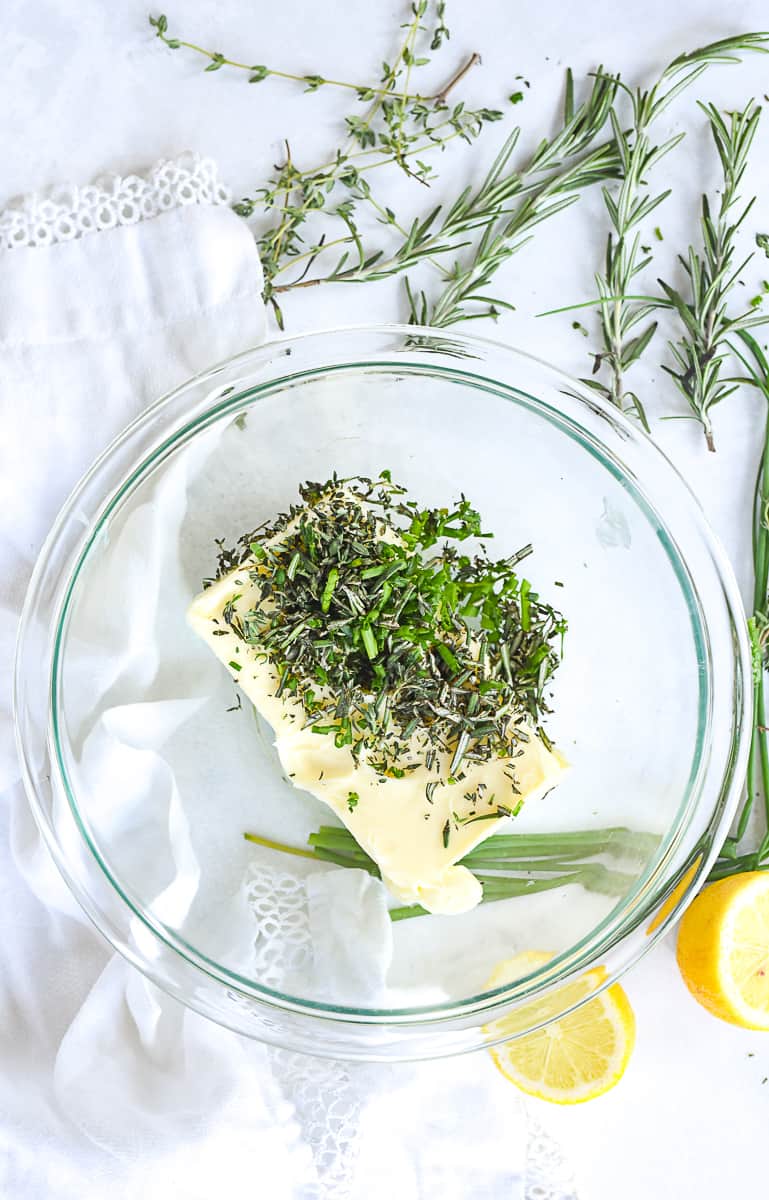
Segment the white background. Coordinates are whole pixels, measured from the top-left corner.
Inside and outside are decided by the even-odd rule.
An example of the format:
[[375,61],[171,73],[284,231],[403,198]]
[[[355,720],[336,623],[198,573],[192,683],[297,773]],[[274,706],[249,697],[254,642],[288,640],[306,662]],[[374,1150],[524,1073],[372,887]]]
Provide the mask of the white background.
[[[0,22],[3,67],[0,79],[0,207],[15,195],[69,180],[84,184],[101,171],[131,172],[189,148],[215,157],[237,197],[262,184],[288,138],[300,166],[322,161],[337,143],[348,98],[330,90],[306,97],[297,86],[273,80],[251,88],[235,71],[204,75],[201,60],[183,51],[171,52],[154,40],[143,0],[109,4],[93,0],[4,0]],[[769,1039],[719,1023],[690,1000],[675,967],[673,939],[666,940],[625,981],[638,1019],[638,1046],[625,1079],[608,1097],[572,1110],[536,1109],[564,1146],[576,1170],[584,1200],[741,1196],[759,1185],[769,1104]],[[580,76],[601,63],[633,84],[650,81],[673,55],[718,37],[769,23],[761,0],[723,5],[703,0],[651,0],[633,7],[601,0],[449,1],[450,48],[441,55],[441,80],[473,49],[484,58],[456,97],[505,110],[505,125],[490,126],[476,146],[446,153],[432,196],[400,177],[387,180],[388,204],[407,217],[479,175],[514,122],[521,123],[520,157],[553,127],[567,64]],[[240,0],[168,0],[169,31],[249,62],[360,80],[374,79],[380,60],[392,53],[404,7],[389,0],[314,3],[292,0],[268,5]],[[580,314],[592,337],[588,341],[571,327],[571,317],[536,318],[538,312],[589,297],[593,273],[600,267],[606,229],[598,195],[542,227],[499,277],[499,286],[517,310],[503,315],[497,327],[473,327],[540,355],[577,374],[588,374],[596,319]],[[665,356],[664,328],[631,378],[653,419],[653,434],[692,484],[731,556],[746,595],[750,577],[749,540],[750,498],[762,431],[758,400],[739,394],[716,415],[717,454],[709,455],[693,422],[660,422],[661,415],[683,412],[673,386],[658,366]],[[715,70],[678,102],[661,134],[686,128],[687,140],[657,173],[657,184],[673,188],[673,195],[651,220],[663,230],[648,283],[658,274],[677,281],[674,255],[692,236],[701,189],[714,190],[717,172],[696,98],[734,108],[769,91],[769,56]],[[340,286],[297,293],[284,306],[288,330],[404,317],[401,284],[390,281],[364,287]],[[769,230],[769,120],[765,116],[744,193],[758,195],[749,230]],[[746,299],[769,270],[760,253],[746,274]],[[521,86],[517,74],[531,81],[523,103],[512,107],[505,98]]]

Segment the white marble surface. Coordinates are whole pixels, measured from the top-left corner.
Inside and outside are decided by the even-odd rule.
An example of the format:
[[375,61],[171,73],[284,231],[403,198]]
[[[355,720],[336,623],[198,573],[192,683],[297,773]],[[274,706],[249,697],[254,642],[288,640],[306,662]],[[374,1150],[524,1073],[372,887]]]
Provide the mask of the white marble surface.
[[[69,180],[83,183],[102,170],[130,172],[188,148],[215,156],[237,195],[260,184],[287,136],[299,163],[318,161],[335,142],[346,100],[330,90],[311,97],[277,80],[252,88],[236,73],[202,74],[200,61],[180,51],[173,55],[152,38],[143,0],[108,5],[96,0],[5,0],[0,13],[3,53],[0,117],[0,207],[14,195]],[[638,1046],[626,1077],[611,1095],[575,1110],[536,1109],[539,1117],[560,1139],[575,1166],[584,1200],[639,1200],[693,1196],[703,1200],[757,1192],[765,1160],[763,1139],[769,1110],[769,1039],[718,1023],[689,999],[675,967],[673,939],[668,939],[629,975],[626,984],[638,1017]],[[725,7],[708,0],[651,0],[633,7],[598,0],[507,3],[500,0],[449,3],[452,42],[443,62],[453,65],[470,49],[482,52],[483,61],[461,93],[469,101],[506,109],[506,124],[522,123],[521,154],[552,124],[567,63],[579,74],[603,63],[634,83],[649,79],[673,54],[740,29],[759,29],[768,21],[762,0],[739,0]],[[238,0],[170,0],[165,6],[174,32],[252,61],[365,79],[391,49],[402,5],[385,0],[247,6]],[[672,384],[660,369],[664,330],[633,377],[652,417],[654,435],[691,483],[732,557],[744,590],[749,583],[749,509],[760,436],[760,406],[745,395],[732,399],[716,417],[717,455],[707,455],[697,428],[689,422],[659,422],[662,414],[681,411]],[[503,314],[494,335],[533,351],[576,373],[587,373],[589,345],[565,317],[537,319],[535,313],[589,295],[593,273],[600,265],[605,227],[596,195],[544,227],[499,278],[516,311]],[[756,57],[741,66],[716,69],[671,111],[667,129],[688,129],[686,143],[661,169],[674,194],[655,218],[666,238],[655,247],[654,274],[675,275],[674,252],[688,238],[702,187],[713,189],[716,171],[695,98],[736,106],[767,91],[769,59]],[[284,305],[290,330],[403,316],[400,285],[388,282],[362,288],[341,286],[297,295]],[[473,149],[461,149],[445,163],[434,194],[439,199],[462,179],[476,178],[502,138],[495,125]],[[746,190],[759,196],[751,226],[769,229],[769,116],[761,130]],[[422,189],[398,179],[392,183],[396,208],[416,211],[426,202]],[[520,106],[504,104],[518,74],[532,82]],[[746,277],[748,289],[769,272],[769,263],[759,257]]]

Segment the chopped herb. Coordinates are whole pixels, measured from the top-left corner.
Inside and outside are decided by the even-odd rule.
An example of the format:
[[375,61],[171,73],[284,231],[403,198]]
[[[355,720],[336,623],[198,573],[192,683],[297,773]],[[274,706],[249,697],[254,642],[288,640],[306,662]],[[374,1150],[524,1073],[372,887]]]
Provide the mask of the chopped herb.
[[347,797],[347,804],[349,812],[353,812],[359,801],[359,794],[353,791],[349,791]]
[[654,227],[654,234],[657,240],[661,242],[665,240],[659,226]]
[[225,710],[228,712],[240,711],[242,708],[242,702],[240,692],[236,692],[236,703]]
[[[228,627],[271,663],[280,677],[276,695],[291,694],[305,707],[313,733],[334,736],[336,746],[350,746],[356,760],[364,750],[376,752],[375,768],[381,777],[400,778],[421,764],[454,782],[463,779],[462,762],[482,763],[496,757],[512,757],[527,738],[525,726],[538,725],[549,710],[543,692],[558,665],[566,622],[517,572],[518,564],[532,552],[531,544],[495,561],[483,549],[488,538],[479,514],[464,496],[451,506],[423,509],[384,471],[378,480],[360,477],[306,483],[299,488],[301,500],[273,522],[245,535],[233,550],[219,546],[219,577],[242,567],[257,592],[250,611],[235,613],[236,595],[221,613]],[[473,538],[481,549],[459,547]],[[426,786],[430,803],[435,784]]]
[[228,666],[234,670],[240,671],[243,665],[233,660],[229,660]]
[[467,825],[478,821],[497,820],[501,816],[508,815],[508,811],[503,811],[497,808],[497,811],[484,814],[472,815],[458,820],[458,824],[463,825]]
[[769,234],[763,233],[758,233],[755,237],[755,241],[758,248],[762,250],[769,259]]
[[572,327],[574,330],[580,332],[586,339],[589,335],[588,331],[585,327],[580,321],[574,320],[572,323]]
[[519,103],[523,100],[524,96],[523,91],[517,91],[510,94],[508,98],[510,103],[515,105]]
[[550,751],[552,750],[552,743],[544,730],[541,726],[537,726],[537,733],[544,745],[547,750]]
[[450,821],[447,819],[443,827],[442,833],[442,837],[443,847],[446,848],[448,847],[450,835]]

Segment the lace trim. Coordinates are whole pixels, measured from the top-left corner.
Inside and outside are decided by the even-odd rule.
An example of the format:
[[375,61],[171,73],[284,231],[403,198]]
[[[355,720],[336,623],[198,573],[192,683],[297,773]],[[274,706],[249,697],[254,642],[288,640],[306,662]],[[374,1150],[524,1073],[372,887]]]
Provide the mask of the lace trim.
[[232,195],[220,180],[217,167],[213,160],[189,153],[172,160],[161,160],[145,175],[104,175],[85,187],[70,185],[56,188],[41,196],[35,194],[19,199],[0,212],[0,249],[48,246],[123,225],[131,225],[169,210],[191,204],[227,204]]
[[529,1109],[527,1115],[527,1146],[525,1188],[525,1200],[579,1200],[572,1174],[557,1143],[542,1127]]
[[268,987],[279,990],[289,975],[307,969],[311,961],[312,949],[306,891],[304,880],[284,872],[261,866],[254,866],[244,891],[256,922],[255,958],[254,963],[258,978]]
[[[311,1148],[318,1177],[318,1186],[312,1200],[341,1200],[348,1196],[358,1151],[356,1133],[362,1104],[360,1094],[347,1065],[269,1047],[268,1054],[273,1071],[284,1095],[292,1104],[303,1136]],[[279,988],[296,972],[308,972],[312,963],[312,946],[305,879],[260,865],[253,865],[244,890],[256,922],[255,964],[260,979],[270,987]]]
[[291,1103],[304,1137],[311,1148],[318,1179],[317,1200],[348,1200],[350,1193],[359,1152],[358,1131],[363,1099],[354,1068],[340,1062],[318,1059],[271,1047],[268,1052],[272,1067],[284,1095]]
[[[311,1149],[319,1182],[306,1200],[348,1200],[358,1157],[357,1131],[366,1093],[366,1077],[356,1066],[268,1047],[268,1054],[272,1069],[284,1095],[292,1105],[303,1136]],[[259,976],[268,986],[280,988],[295,972],[306,972],[313,966],[306,879],[253,863],[244,889],[256,922],[255,961]],[[558,1146],[528,1110],[525,1200],[578,1200],[573,1178]]]

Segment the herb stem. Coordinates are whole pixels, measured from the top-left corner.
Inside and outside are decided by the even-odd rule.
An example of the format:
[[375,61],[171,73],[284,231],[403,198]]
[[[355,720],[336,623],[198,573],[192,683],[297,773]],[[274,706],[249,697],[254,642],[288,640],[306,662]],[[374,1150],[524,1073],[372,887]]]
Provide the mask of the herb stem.
[[443,88],[432,97],[433,101],[439,104],[444,104],[451,90],[460,83],[473,67],[481,63],[481,55],[474,51]]

